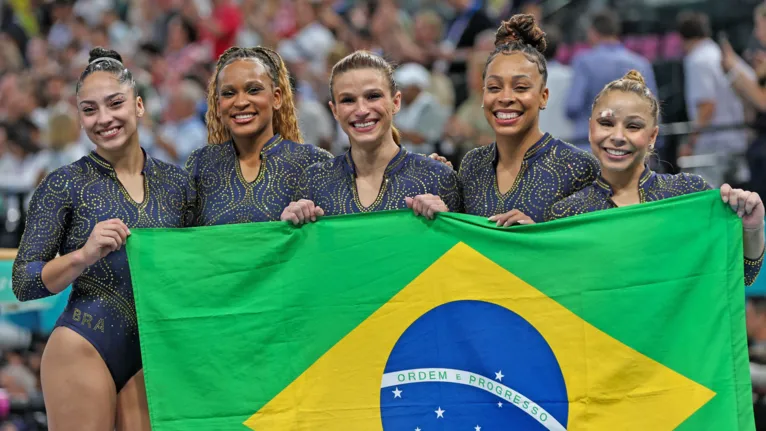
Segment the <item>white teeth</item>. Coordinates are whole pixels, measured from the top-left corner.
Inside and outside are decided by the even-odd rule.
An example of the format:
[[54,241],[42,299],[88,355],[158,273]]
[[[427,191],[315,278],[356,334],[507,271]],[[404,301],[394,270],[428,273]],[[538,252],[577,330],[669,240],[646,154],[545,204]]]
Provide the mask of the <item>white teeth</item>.
[[100,135],[104,137],[109,137],[113,136],[117,134],[119,130],[119,127],[114,127],[116,128],[112,128],[105,131],[100,132]]
[[234,117],[237,119],[243,120],[246,119],[250,119],[254,117],[254,115],[252,114],[239,114]]
[[516,112],[510,112],[512,113],[504,112],[496,112],[495,115],[498,119],[505,120],[512,119],[516,118],[520,116],[520,113]]
[[365,128],[373,126],[376,123],[373,121],[367,121],[369,122],[361,123],[355,123],[352,125],[356,128]]
[[623,156],[631,153],[628,151],[619,150],[611,149],[605,149],[606,152],[611,155],[619,156]]

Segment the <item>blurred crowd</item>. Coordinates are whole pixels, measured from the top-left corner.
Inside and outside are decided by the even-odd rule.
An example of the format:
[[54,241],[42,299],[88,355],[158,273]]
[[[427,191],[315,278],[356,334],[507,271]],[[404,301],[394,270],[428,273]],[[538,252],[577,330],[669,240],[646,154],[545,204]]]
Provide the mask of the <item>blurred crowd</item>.
[[[46,174],[87,154],[93,147],[79,126],[74,84],[87,63],[89,49],[98,45],[118,50],[133,73],[148,112],[139,128],[141,145],[154,157],[181,165],[195,148],[206,145],[207,83],[219,55],[230,46],[266,45],[280,52],[294,79],[300,127],[306,142],[340,155],[349,144],[328,109],[328,77],[333,64],[356,49],[378,52],[397,66],[395,78],[402,93],[402,109],[394,119],[407,149],[426,154],[436,152],[448,158],[456,168],[463,154],[472,148],[493,142],[495,136],[482,111],[482,72],[500,22],[516,12],[534,14],[548,36],[549,107],[541,114],[541,129],[587,149],[587,121],[593,99],[603,85],[637,68],[663,102],[664,123],[685,123],[685,127],[664,127],[654,168],[659,171],[696,170],[713,183],[749,184],[750,189],[766,193],[766,120],[761,103],[736,79],[751,81],[760,89],[766,82],[766,5],[738,1],[724,21],[714,11],[683,13],[684,2],[663,1],[673,17],[647,25],[624,11],[639,10],[649,16],[641,2],[589,0],[570,2],[528,0],[2,0],[0,8],[0,247],[16,247],[23,228],[25,206],[33,189]],[[4,416],[3,400],[14,397],[32,402],[39,396],[39,366],[42,344],[29,340],[22,349],[5,350],[0,376],[0,417]],[[0,431],[37,429],[42,420],[29,412],[1,425]],[[719,30],[731,30],[730,39],[742,56],[736,54]],[[766,319],[754,325],[750,335],[766,331]]]
[[[606,83],[623,75],[630,68],[639,69],[663,101],[664,120],[697,122],[699,127],[741,126],[746,122],[744,106],[729,87],[721,67],[721,51],[711,37],[715,23],[706,22],[704,15],[663,23],[648,31],[636,31],[634,22],[623,23],[621,13],[602,7],[610,2],[595,0],[572,2],[563,9],[554,1],[528,0],[8,0],[0,8],[0,247],[16,247],[22,230],[25,205],[36,184],[47,173],[88,153],[93,147],[78,124],[74,84],[87,62],[89,49],[98,45],[119,51],[136,78],[148,112],[139,128],[140,143],[152,156],[181,166],[193,150],[207,143],[205,123],[207,84],[219,54],[232,45],[273,47],[282,55],[294,79],[300,127],[306,142],[340,154],[349,144],[328,109],[328,75],[334,63],[357,48],[377,52],[398,66],[395,77],[402,94],[402,108],[395,118],[406,148],[421,153],[439,152],[458,167],[462,155],[472,148],[492,142],[494,133],[481,112],[482,69],[494,45],[494,33],[501,20],[515,13],[532,13],[547,33],[550,100],[547,110],[541,114],[541,129],[587,149],[587,116],[594,96]],[[661,159],[667,162],[654,167],[661,171],[676,170],[676,155],[691,156],[723,152],[717,143],[725,141],[727,149],[708,165],[708,181],[718,185],[726,178],[737,185],[750,179],[745,153],[750,138],[742,129],[690,137],[695,149],[670,138],[671,144],[657,143]],[[669,63],[682,68],[713,68],[711,79],[679,80]],[[753,7],[744,11],[744,22],[751,27]],[[761,45],[757,36],[751,38],[750,52]],[[720,104],[713,110],[710,101]]]

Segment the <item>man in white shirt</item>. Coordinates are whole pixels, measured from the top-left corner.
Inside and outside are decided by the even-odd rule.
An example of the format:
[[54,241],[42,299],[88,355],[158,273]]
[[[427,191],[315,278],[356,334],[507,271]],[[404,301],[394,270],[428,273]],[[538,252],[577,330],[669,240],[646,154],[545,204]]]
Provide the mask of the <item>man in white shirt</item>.
[[683,42],[686,55],[683,62],[684,70],[686,107],[690,121],[694,123],[695,131],[679,150],[679,156],[712,155],[716,161],[711,165],[698,168],[697,172],[715,187],[719,186],[726,181],[728,175],[737,175],[739,181],[746,181],[747,170],[743,157],[747,147],[747,135],[744,129],[715,132],[696,132],[707,127],[721,127],[742,126],[745,122],[745,112],[741,101],[734,92],[721,66],[721,48],[710,38],[711,32],[708,17],[700,12],[685,12],[679,15],[678,28]]
[[434,96],[426,91],[431,84],[429,71],[417,63],[407,63],[396,70],[394,78],[402,93],[402,104],[400,110],[394,118],[395,126],[399,129],[402,139],[401,145],[410,151],[427,155],[435,152],[437,142],[441,138],[445,126],[448,120],[450,113]]

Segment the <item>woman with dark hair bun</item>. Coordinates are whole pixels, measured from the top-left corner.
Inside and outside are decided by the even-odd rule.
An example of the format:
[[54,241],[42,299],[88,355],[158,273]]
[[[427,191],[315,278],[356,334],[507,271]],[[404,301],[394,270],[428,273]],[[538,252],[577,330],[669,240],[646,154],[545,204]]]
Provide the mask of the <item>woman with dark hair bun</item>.
[[12,289],[20,301],[33,300],[56,294],[72,284],[72,291],[67,305],[50,337],[42,358],[41,377],[50,430],[135,430],[150,429],[143,377],[136,312],[128,263],[124,245],[131,228],[182,227],[189,223],[187,177],[182,169],[150,157],[140,146],[136,125],[146,111],[132,75],[115,51],[95,47],[76,85],[79,121],[96,148],[90,154],[49,174],[36,189],[31,200],[26,225],[12,273]]
[[598,174],[598,163],[592,155],[541,131],[539,127],[539,111],[545,109],[548,100],[547,67],[543,53],[547,47],[545,34],[537,25],[532,15],[515,15],[502,23],[496,34],[495,49],[489,57],[484,68],[483,108],[486,119],[495,131],[496,142],[470,151],[463,158],[459,174],[463,191],[463,203],[467,213],[487,217],[501,226],[542,222],[553,203],[590,184]]

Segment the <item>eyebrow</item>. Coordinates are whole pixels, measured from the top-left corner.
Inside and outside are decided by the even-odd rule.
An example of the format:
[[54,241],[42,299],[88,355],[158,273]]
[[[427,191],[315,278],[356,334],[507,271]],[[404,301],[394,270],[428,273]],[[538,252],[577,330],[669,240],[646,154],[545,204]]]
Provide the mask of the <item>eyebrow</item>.
[[[245,87],[257,84],[263,85],[264,84],[260,81],[262,80],[250,80],[246,81],[244,85]],[[232,84],[223,84],[222,86],[221,84],[221,89],[228,88],[232,88],[236,87]]]
[[[116,92],[108,95],[104,97],[103,101],[107,101],[117,96],[124,96],[124,93],[120,92]],[[80,102],[80,105],[85,104],[91,104],[96,103],[95,101],[91,100],[84,100]]]
[[[362,94],[368,94],[374,92],[383,92],[384,90],[378,87],[373,87],[371,88],[367,88],[362,90]],[[340,93],[338,97],[354,97],[355,93],[343,92],[341,93]]]
[[[531,79],[531,76],[525,74],[522,74],[518,75],[514,75],[510,78],[513,80],[521,79],[525,78],[527,79]],[[488,75],[487,80],[491,79],[495,79],[501,81],[503,80],[503,78],[499,76],[495,75]]]
[[[647,123],[647,119],[639,115],[633,114],[632,114],[622,118],[621,121],[628,121],[632,120],[635,121],[637,120],[643,123]],[[614,114],[613,112],[602,116],[601,115],[596,119],[608,119],[612,120],[617,119],[619,120],[619,116]]]

